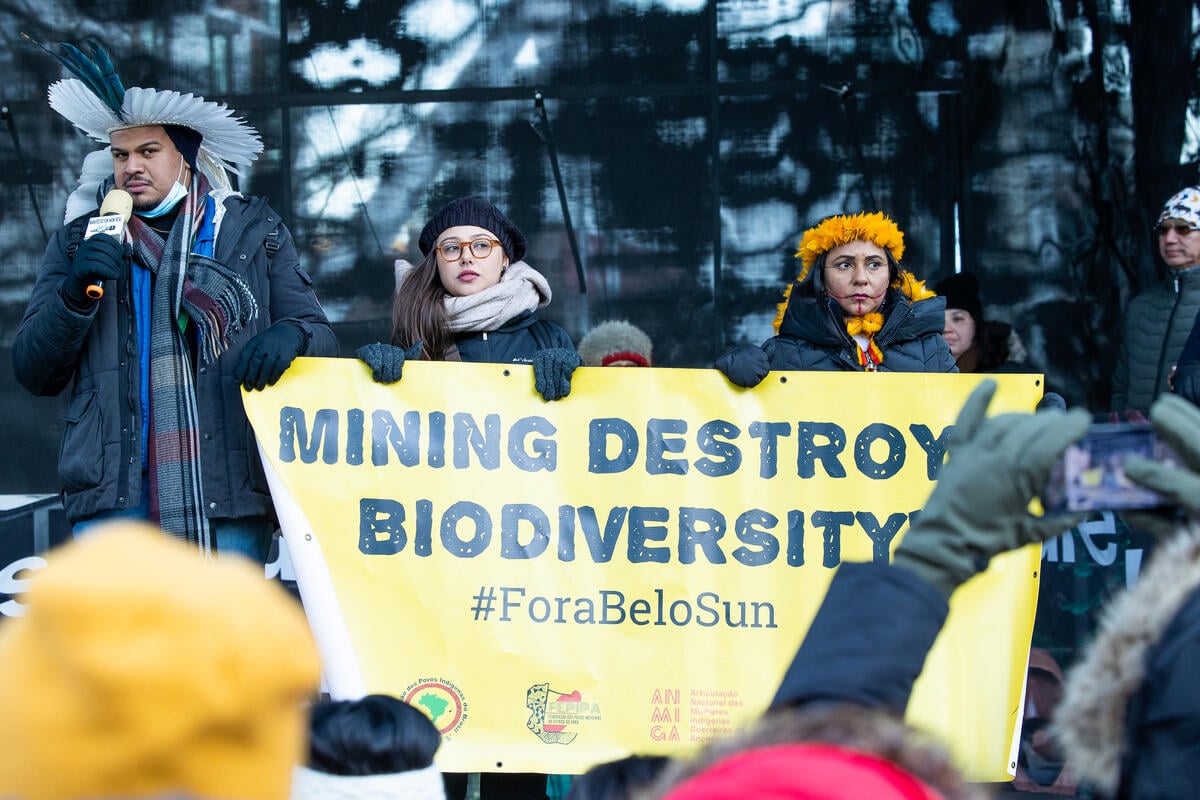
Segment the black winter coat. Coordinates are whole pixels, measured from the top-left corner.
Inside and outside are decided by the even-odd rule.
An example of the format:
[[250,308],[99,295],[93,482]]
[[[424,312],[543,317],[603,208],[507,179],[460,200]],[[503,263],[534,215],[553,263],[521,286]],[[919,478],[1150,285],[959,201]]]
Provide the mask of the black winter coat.
[[1178,360],[1177,371],[1173,382],[1175,392],[1187,399],[1194,404],[1200,405],[1200,324],[1193,323]]
[[949,612],[947,598],[912,571],[886,564],[844,562],[839,568],[819,609],[771,704],[771,708],[797,707],[824,702],[852,704],[904,713],[915,681]]
[[1200,528],[1192,526],[1159,544],[1135,586],[1109,603],[1102,625],[1085,654],[1068,675],[1065,695],[1056,712],[1053,734],[1062,745],[1069,764],[1104,797],[1120,800],[1162,800],[1196,796],[1196,777],[1200,770],[1200,593]]
[[[143,489],[138,354],[128,269],[117,279],[115,291],[109,291],[84,314],[73,312],[63,301],[59,289],[71,265],[67,252],[72,226],[64,226],[49,241],[28,306],[14,340],[12,356],[16,379],[35,396],[54,396],[71,386],[59,466],[67,517],[75,522],[102,512],[138,507]],[[232,371],[246,342],[275,322],[291,319],[307,332],[306,356],[337,356],[337,342],[312,287],[312,280],[301,266],[289,231],[263,197],[227,197],[213,256],[242,275],[259,305],[259,314],[213,365],[196,370],[196,394],[205,513],[212,519],[272,515],[272,506],[253,436]]]
[[[762,345],[772,370],[823,370],[864,371],[858,360],[858,345],[845,330],[843,312],[833,299],[823,294],[817,295],[808,281],[794,285],[778,334]],[[883,361],[878,367],[879,371],[912,372],[957,372],[955,361],[943,338],[945,299],[938,296],[914,302],[896,289],[890,289],[882,310],[886,322],[873,339],[883,354]],[[741,359],[743,355],[736,350],[723,356],[717,367],[728,375],[735,374],[740,365],[728,361]]]
[[529,310],[517,315],[493,331],[465,333],[456,336],[455,341],[462,361],[482,363],[532,363],[533,355],[538,351],[553,348],[565,348],[574,351],[575,347],[567,331],[555,323],[539,318],[536,311]]

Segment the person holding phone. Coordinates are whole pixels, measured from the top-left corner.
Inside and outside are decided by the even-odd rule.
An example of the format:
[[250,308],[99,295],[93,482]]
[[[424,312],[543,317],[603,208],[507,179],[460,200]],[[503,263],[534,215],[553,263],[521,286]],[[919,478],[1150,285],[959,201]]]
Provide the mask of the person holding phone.
[[1099,630],[1083,656],[1067,674],[1064,694],[1050,731],[1062,746],[1069,767],[1096,790],[1098,796],[1122,800],[1195,797],[1195,777],[1200,766],[1200,650],[1200,527],[1195,523],[1200,512],[1200,409],[1178,397],[1165,393],[1149,409],[1154,432],[1179,458],[1177,464],[1152,458],[1128,457],[1123,464],[1126,477],[1154,492],[1186,514],[1190,522],[1176,522],[1163,537],[1132,588],[1109,601]]
[[904,252],[903,232],[883,212],[830,216],[804,233],[795,256],[802,264],[798,277],[785,292],[774,323],[776,335],[761,346],[743,345],[723,355],[714,365],[733,383],[746,388],[759,384],[770,370],[815,370],[925,372],[957,372],[953,355],[943,338],[945,301],[899,265]]

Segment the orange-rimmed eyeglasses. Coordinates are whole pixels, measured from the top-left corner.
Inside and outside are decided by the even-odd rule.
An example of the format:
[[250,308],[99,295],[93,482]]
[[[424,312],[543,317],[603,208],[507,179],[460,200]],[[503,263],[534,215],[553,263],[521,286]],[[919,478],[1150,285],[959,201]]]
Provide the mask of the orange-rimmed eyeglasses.
[[469,248],[473,257],[480,259],[487,258],[495,247],[502,244],[499,240],[492,238],[478,238],[466,243],[458,241],[447,241],[437,246],[437,250],[445,262],[451,262],[459,260],[463,256],[464,245]]

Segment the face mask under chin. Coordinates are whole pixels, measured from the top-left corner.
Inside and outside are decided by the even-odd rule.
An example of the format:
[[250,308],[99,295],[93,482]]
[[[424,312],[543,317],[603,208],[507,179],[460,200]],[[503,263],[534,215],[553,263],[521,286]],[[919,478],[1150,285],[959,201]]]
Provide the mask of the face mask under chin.
[[153,209],[135,212],[140,216],[146,218],[155,218],[160,217],[167,213],[181,200],[187,195],[187,188],[179,182],[183,172],[183,163],[181,159],[179,174],[169,191]]

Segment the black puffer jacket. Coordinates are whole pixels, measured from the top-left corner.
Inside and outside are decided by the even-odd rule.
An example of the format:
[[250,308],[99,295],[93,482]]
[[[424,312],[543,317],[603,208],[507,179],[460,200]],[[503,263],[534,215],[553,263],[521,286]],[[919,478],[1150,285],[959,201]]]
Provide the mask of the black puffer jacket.
[[[1029,362],[1028,355],[1019,336],[1008,323],[991,320],[984,320],[977,323],[975,338],[977,361],[974,368],[968,371],[975,373],[1009,374],[1020,373],[1035,373],[1042,372]],[[964,371],[963,364],[959,363],[959,372]]]
[[[138,507],[142,490],[138,345],[132,313],[131,289],[128,270],[117,279],[116,291],[108,292],[83,315],[67,307],[58,291],[71,265],[67,252],[71,227],[64,227],[49,241],[28,306],[14,340],[12,356],[16,379],[34,395],[53,396],[71,386],[59,466],[66,515],[74,522],[107,511]],[[213,255],[244,278],[259,305],[259,314],[214,364],[197,369],[196,392],[205,511],[211,519],[271,515],[272,507],[254,439],[242,405],[239,385],[231,373],[243,346],[257,334],[281,319],[295,322],[306,332],[306,356],[337,356],[338,344],[312,288],[312,281],[300,265],[291,234],[263,197],[228,196]]]
[[[842,310],[833,299],[815,288],[812,278],[794,283],[777,334],[762,345],[771,370],[824,370],[865,371],[858,358],[858,345],[846,332]],[[945,299],[937,296],[915,301],[899,289],[891,288],[881,309],[885,322],[873,339],[884,355],[878,371],[911,372],[958,372],[955,361],[943,338]],[[754,385],[745,377],[755,371],[749,361],[756,358],[751,347],[729,351],[717,361],[716,367],[740,385]]]
[[[832,298],[794,290],[777,335],[763,345],[774,370],[862,370],[856,352],[858,346],[845,330],[842,311]],[[943,337],[945,300],[938,296],[914,302],[896,289],[888,292],[882,311],[886,322],[874,338],[884,357],[878,371],[913,372],[956,372],[957,368]]]
[[464,333],[456,336],[455,342],[462,361],[482,363],[531,363],[536,352],[552,348],[565,348],[573,351],[575,347],[567,331],[555,323],[539,318],[535,311],[525,311],[511,319],[495,330],[487,332]]

